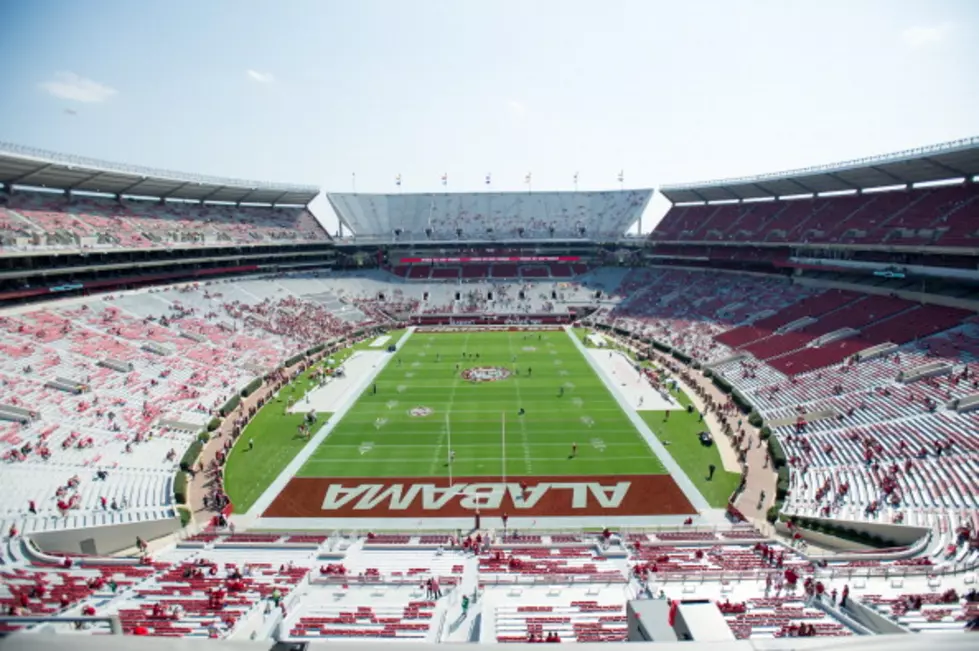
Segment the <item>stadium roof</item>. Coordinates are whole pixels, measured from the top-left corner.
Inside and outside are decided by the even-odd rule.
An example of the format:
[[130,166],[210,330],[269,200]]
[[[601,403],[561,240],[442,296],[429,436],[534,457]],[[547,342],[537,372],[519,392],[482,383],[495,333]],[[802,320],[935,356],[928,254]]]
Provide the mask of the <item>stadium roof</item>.
[[672,203],[740,200],[823,193],[932,182],[979,175],[979,136],[925,147],[838,163],[762,175],[665,186],[659,191]]
[[428,241],[465,239],[469,240],[542,239],[619,239],[638,220],[648,205],[653,191],[648,189],[578,192],[527,192],[363,194],[331,193],[326,195],[340,221],[360,239],[392,239],[399,230],[398,241]]
[[24,186],[76,191],[201,201],[290,205],[307,205],[320,193],[316,186],[289,185],[189,174],[160,169],[111,163],[94,159],[72,156],[0,142],[0,182],[7,186]]

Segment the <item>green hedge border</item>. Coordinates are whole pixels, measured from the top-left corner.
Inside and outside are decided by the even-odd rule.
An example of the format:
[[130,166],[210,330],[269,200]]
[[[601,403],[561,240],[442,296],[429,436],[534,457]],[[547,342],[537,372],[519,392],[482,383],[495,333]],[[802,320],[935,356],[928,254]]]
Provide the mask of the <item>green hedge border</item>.
[[773,466],[776,470],[785,466],[787,462],[787,458],[783,448],[777,437],[771,435],[768,439],[768,446],[770,455],[771,455]]
[[180,462],[180,467],[183,472],[186,472],[191,469],[203,450],[204,444],[199,440],[195,440],[187,449]]
[[177,504],[182,505],[187,503],[188,487],[188,483],[187,474],[182,471],[178,471],[174,479],[174,498]]
[[[223,420],[240,405],[241,399],[249,396],[264,385],[264,377],[256,377],[237,393],[230,398],[219,410],[220,416],[215,416],[207,423],[206,430],[199,433],[196,440],[188,447],[180,461],[180,469],[176,472],[173,483],[174,500],[178,505],[177,509],[181,519],[181,525],[186,526],[192,519],[192,512],[185,506],[188,502],[188,473],[197,461],[211,437],[211,433],[220,428]],[[281,368],[287,368],[293,366],[309,356],[314,355],[326,349],[330,342],[326,342],[314,346],[305,351],[287,359]],[[347,340],[344,338],[334,344]]]
[[257,390],[263,385],[264,381],[263,377],[258,377],[253,380],[240,391],[240,397],[247,397],[253,393]]
[[780,513],[782,509],[784,504],[782,501],[778,500],[775,504],[768,509],[766,513],[766,518],[769,523],[773,524],[781,518]]
[[788,496],[790,484],[789,468],[786,466],[782,466],[777,470],[776,499],[778,501],[783,501]]
[[229,399],[220,409],[219,412],[223,418],[225,417],[233,411],[240,403],[240,396],[236,394]]

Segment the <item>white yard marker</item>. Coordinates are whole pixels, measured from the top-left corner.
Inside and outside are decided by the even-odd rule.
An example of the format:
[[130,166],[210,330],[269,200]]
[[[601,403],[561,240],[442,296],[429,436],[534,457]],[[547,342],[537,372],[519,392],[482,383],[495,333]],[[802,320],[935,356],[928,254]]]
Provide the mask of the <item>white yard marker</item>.
[[501,432],[502,461],[501,483],[506,484],[506,457],[505,434],[505,412],[502,413]]
[[453,484],[452,465],[453,467],[453,455],[451,439],[451,430],[450,426],[449,413],[446,411],[446,420],[445,420],[447,440],[447,460],[449,483],[451,487]]

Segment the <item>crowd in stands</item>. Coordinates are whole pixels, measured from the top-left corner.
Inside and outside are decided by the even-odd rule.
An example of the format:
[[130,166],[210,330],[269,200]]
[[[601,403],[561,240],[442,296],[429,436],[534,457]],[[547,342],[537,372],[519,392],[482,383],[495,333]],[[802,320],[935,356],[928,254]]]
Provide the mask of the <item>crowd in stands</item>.
[[[595,286],[590,276],[586,275],[558,282],[542,276],[531,280],[523,276],[523,282],[512,282],[519,277],[516,272],[497,275],[496,269],[502,265],[470,265],[463,268],[463,283],[441,280],[424,282],[422,276],[415,279],[409,273],[406,277],[409,282],[399,283],[389,276],[389,281],[396,281],[379,289],[374,285],[349,294],[351,300],[359,306],[379,308],[387,314],[537,314],[567,313],[570,306],[595,304]],[[476,268],[484,269],[481,276],[466,277],[466,270]],[[423,268],[427,279],[430,268],[413,266],[410,271]]]
[[737,324],[763,315],[763,311],[778,309],[790,304],[805,293],[783,281],[714,274],[708,272],[665,269],[633,269],[614,292],[622,298],[607,314],[605,321],[613,326],[643,337],[652,338],[705,362],[715,361],[730,354],[730,349],[719,342],[717,336]]
[[18,191],[9,195],[0,195],[0,249],[38,250],[48,248],[99,249],[124,248],[159,248],[286,243],[329,241],[329,236],[313,215],[306,208],[260,207],[188,203],[171,201],[164,204],[148,201],[76,197],[70,200],[61,195]]
[[[0,481],[6,497],[0,508],[1,527],[25,533],[54,526],[67,528],[171,517],[173,510],[173,470],[186,449],[225,403],[258,376],[281,382],[278,372],[285,360],[316,345],[351,335],[354,328],[368,328],[375,322],[357,308],[343,302],[316,278],[282,276],[268,279],[198,284],[75,300],[0,315],[0,455],[5,465]],[[209,500],[219,508],[226,496],[217,491]]]
[[[769,540],[747,524],[660,529],[651,533],[536,533],[511,541],[484,530],[475,532],[481,539],[478,564],[466,564],[471,552],[451,536],[418,534],[376,534],[363,537],[234,532],[230,527],[215,528],[151,554],[141,539],[135,557],[111,560],[94,557],[50,556],[22,544],[5,561],[0,603],[9,615],[58,614],[119,617],[127,634],[163,637],[265,637],[279,627],[290,640],[351,638],[408,638],[443,642],[452,630],[439,623],[483,616],[479,638],[499,642],[625,641],[626,598],[714,601],[736,638],[843,636],[868,633],[846,613],[855,599],[913,631],[962,630],[975,616],[979,597],[953,578],[935,581],[929,568],[870,558],[860,564],[811,559],[798,550]],[[903,579],[900,585],[874,571],[888,568]],[[99,633],[104,625],[82,624],[79,630]]]
[[811,198],[740,204],[673,206],[649,237],[654,241],[727,242],[764,242],[856,244],[876,244],[884,242],[894,245],[966,246],[975,247],[979,237],[976,225],[979,212],[979,190],[974,183],[933,188],[869,193],[854,196]]
[[[816,291],[781,281],[668,269],[632,270],[612,293],[625,297],[611,310],[605,309],[590,319],[690,357],[739,393],[743,403],[752,406],[780,443],[791,478],[784,512],[797,515],[900,522],[944,529],[979,525],[979,495],[973,484],[979,470],[979,444],[970,433],[978,430],[979,415],[962,407],[979,394],[979,320],[974,311],[838,290]],[[747,440],[733,422],[748,419],[733,402],[723,406],[721,417],[741,452],[762,440]],[[976,553],[967,542],[935,546],[937,557],[965,563]],[[703,375],[680,360],[660,355],[673,372]],[[752,309],[732,317],[743,301]],[[687,385],[696,386],[696,378],[687,377]]]
[[[280,276],[141,291],[12,311],[0,316],[0,394],[4,551],[17,569],[5,574],[0,603],[18,611],[119,613],[127,631],[169,636],[226,636],[251,619],[280,618],[297,637],[417,637],[431,634],[411,618],[445,607],[437,593],[390,606],[392,612],[338,610],[291,601],[307,573],[333,567],[322,575],[331,580],[424,574],[449,587],[435,567],[474,555],[473,569],[480,581],[612,583],[670,591],[671,576],[697,574],[718,591],[717,577],[726,572],[751,572],[767,581],[763,592],[720,602],[737,637],[847,635],[853,632],[813,604],[825,602],[830,611],[845,603],[851,587],[829,582],[847,572],[882,569],[917,576],[936,571],[954,573],[979,563],[979,440],[979,415],[958,408],[979,390],[979,319],[962,310],[935,310],[839,292],[803,291],[787,282],[669,270],[649,269],[591,274],[575,291],[587,294],[601,280],[613,307],[594,320],[666,344],[655,357],[670,373],[692,387],[742,455],[763,441],[750,435],[737,400],[719,401],[702,388],[703,372],[668,354],[666,347],[712,365],[711,373],[734,387],[760,413],[783,450],[791,481],[783,510],[788,514],[915,524],[935,533],[917,552],[902,559],[820,564],[793,549],[762,540],[689,529],[625,538],[625,561],[614,560],[615,542],[533,532],[515,540],[483,535],[463,551],[451,537],[390,536],[390,547],[429,546],[435,556],[426,564],[408,565],[397,555],[390,572],[368,559],[366,550],[386,545],[388,534],[370,536],[353,552],[322,564],[306,542],[213,533],[195,557],[184,549],[107,570],[91,560],[36,562],[27,557],[20,536],[53,526],[67,528],[168,517],[173,514],[171,479],[178,457],[221,406],[257,376],[266,376],[272,390],[289,379],[279,368],[293,354],[375,323],[398,306],[424,310],[426,285],[389,282],[390,274]],[[623,640],[623,602],[575,600],[564,605],[569,621],[547,623],[498,607],[492,630],[498,641]],[[801,349],[755,355],[757,342],[798,332],[809,343],[846,327],[867,347],[893,343],[862,359],[857,349],[826,365],[797,362],[795,374],[772,363]],[[859,595],[885,594],[896,618],[914,625],[965,621],[975,613],[974,602],[943,590],[894,596],[878,581]],[[530,299],[539,310],[555,301],[535,282],[489,284],[500,309],[519,310]],[[213,479],[208,503],[220,528],[228,523],[220,455],[214,463],[192,469]],[[490,309],[479,285],[463,285],[456,311]],[[901,315],[915,315],[913,331],[898,327],[872,337],[864,333]],[[221,546],[257,542],[275,548],[250,553]],[[244,412],[223,444],[227,451],[252,413]]]
[[388,241],[415,242],[433,240],[463,241],[509,239],[578,239],[618,240],[641,215],[649,200],[652,192],[635,190],[618,192],[445,194],[363,195],[333,194],[330,198],[332,204],[352,228],[356,239],[383,239]]

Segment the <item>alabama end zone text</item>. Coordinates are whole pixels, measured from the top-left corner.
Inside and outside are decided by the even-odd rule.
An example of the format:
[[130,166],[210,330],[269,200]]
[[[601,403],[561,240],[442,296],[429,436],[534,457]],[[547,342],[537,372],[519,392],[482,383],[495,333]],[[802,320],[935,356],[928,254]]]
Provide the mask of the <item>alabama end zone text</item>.
[[266,510],[262,517],[287,518],[338,518],[459,517],[471,515],[478,509],[481,515],[492,516],[507,513],[514,516],[675,515],[695,514],[695,510],[674,480],[669,475],[618,475],[602,476],[508,478],[505,482],[487,477],[456,477],[450,486],[448,478],[323,478],[293,477]]

